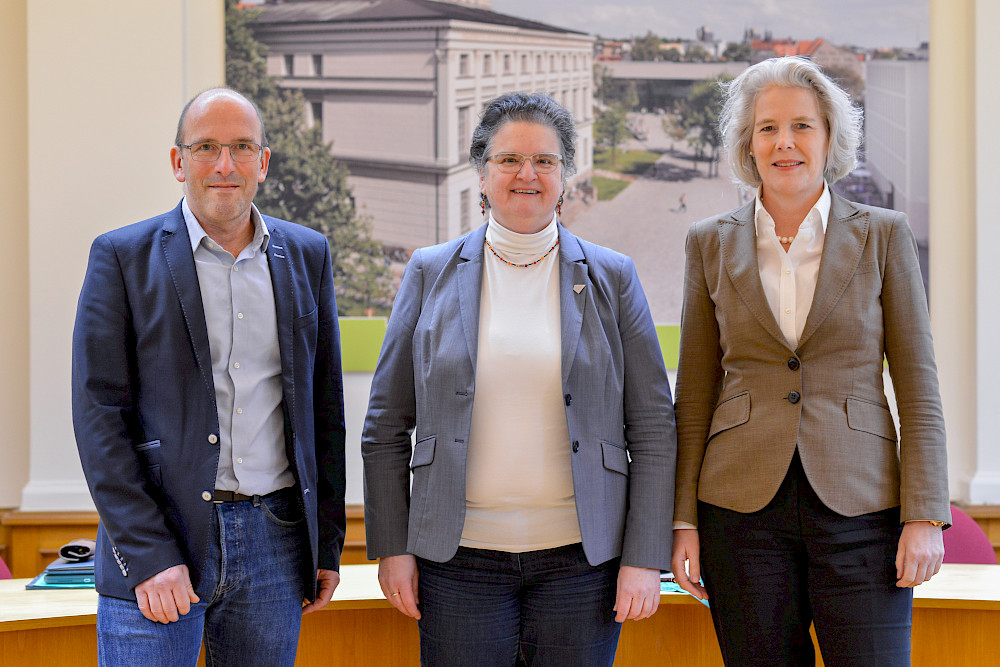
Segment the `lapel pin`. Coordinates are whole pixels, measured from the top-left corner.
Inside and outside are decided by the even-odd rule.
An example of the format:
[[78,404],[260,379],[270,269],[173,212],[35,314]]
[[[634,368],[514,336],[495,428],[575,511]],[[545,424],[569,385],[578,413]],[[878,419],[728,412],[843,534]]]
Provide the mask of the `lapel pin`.
[[575,284],[573,288],[574,292],[578,294],[582,292],[585,287],[585,285],[581,284]]

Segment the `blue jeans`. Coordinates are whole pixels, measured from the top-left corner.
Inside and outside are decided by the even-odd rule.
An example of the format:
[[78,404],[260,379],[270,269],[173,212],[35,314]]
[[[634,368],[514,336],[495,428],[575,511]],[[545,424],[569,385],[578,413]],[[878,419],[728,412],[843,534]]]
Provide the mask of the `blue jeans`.
[[558,548],[521,553],[459,548],[455,558],[442,564],[417,558],[419,578],[421,664],[433,667],[457,666],[510,667],[515,665],[605,667],[613,663],[621,625],[613,620],[619,562],[617,558],[594,567],[588,564],[580,543]]
[[302,567],[309,555],[303,511],[294,487],[262,498],[259,503],[248,501],[216,504],[213,529],[217,535],[201,575],[203,583],[215,590],[209,599],[203,598],[175,623],[161,624],[144,618],[135,601],[99,596],[97,619],[99,665],[110,667],[133,665],[173,667],[195,666],[204,637],[206,663],[209,667],[227,665],[294,665],[304,597]]

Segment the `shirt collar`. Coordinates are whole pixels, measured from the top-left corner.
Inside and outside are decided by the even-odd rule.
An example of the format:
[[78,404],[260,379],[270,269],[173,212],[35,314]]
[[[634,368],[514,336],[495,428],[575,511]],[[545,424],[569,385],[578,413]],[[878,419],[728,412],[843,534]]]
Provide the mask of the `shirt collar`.
[[[806,216],[805,222],[818,216],[824,235],[827,228],[829,215],[831,210],[832,198],[828,184],[824,181],[823,189],[821,195]],[[768,229],[773,229],[774,223],[770,215],[763,206],[761,197],[762,193],[762,186],[758,186],[756,197],[755,196],[754,215],[756,233],[761,234],[761,225],[766,224]]]
[[[202,240],[208,236],[191,210],[185,196],[182,200],[182,211],[191,242],[192,252],[196,251]],[[249,248],[266,252],[269,242],[269,232],[263,219],[255,205],[251,203],[251,220],[254,226],[254,235]]]

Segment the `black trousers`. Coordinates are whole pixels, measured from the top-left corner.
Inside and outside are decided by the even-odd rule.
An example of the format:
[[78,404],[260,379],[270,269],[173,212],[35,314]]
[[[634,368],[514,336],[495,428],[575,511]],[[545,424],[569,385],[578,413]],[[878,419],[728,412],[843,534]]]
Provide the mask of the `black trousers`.
[[863,667],[909,665],[913,589],[895,587],[895,558],[901,530],[899,508],[848,518],[828,509],[811,488],[796,452],[783,484],[769,504],[757,513],[742,513],[698,502],[701,569],[710,598],[711,611],[723,658],[728,666],[815,665],[815,655],[808,627],[814,623],[824,662],[829,667],[855,665]]

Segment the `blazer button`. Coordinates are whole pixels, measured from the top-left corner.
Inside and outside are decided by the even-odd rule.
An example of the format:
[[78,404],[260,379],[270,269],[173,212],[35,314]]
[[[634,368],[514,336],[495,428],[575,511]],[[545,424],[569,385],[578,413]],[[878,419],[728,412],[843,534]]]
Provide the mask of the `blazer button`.
[[565,404],[566,406],[570,406],[572,402],[572,398],[571,394],[567,394],[564,396]]
[[216,444],[218,443],[219,439],[217,435],[213,433],[209,435],[207,439],[210,444]]
[[789,369],[793,371],[797,371],[800,367],[800,363],[798,359],[793,357],[787,361],[787,365]]
[[799,402],[802,396],[796,391],[791,391],[788,395],[788,399],[790,403],[795,404]]
[[572,451],[575,453],[579,451],[579,442],[577,441],[573,441],[572,446]]
[[211,501],[213,497],[212,493],[206,490],[202,492],[201,496],[203,500],[207,501]]

